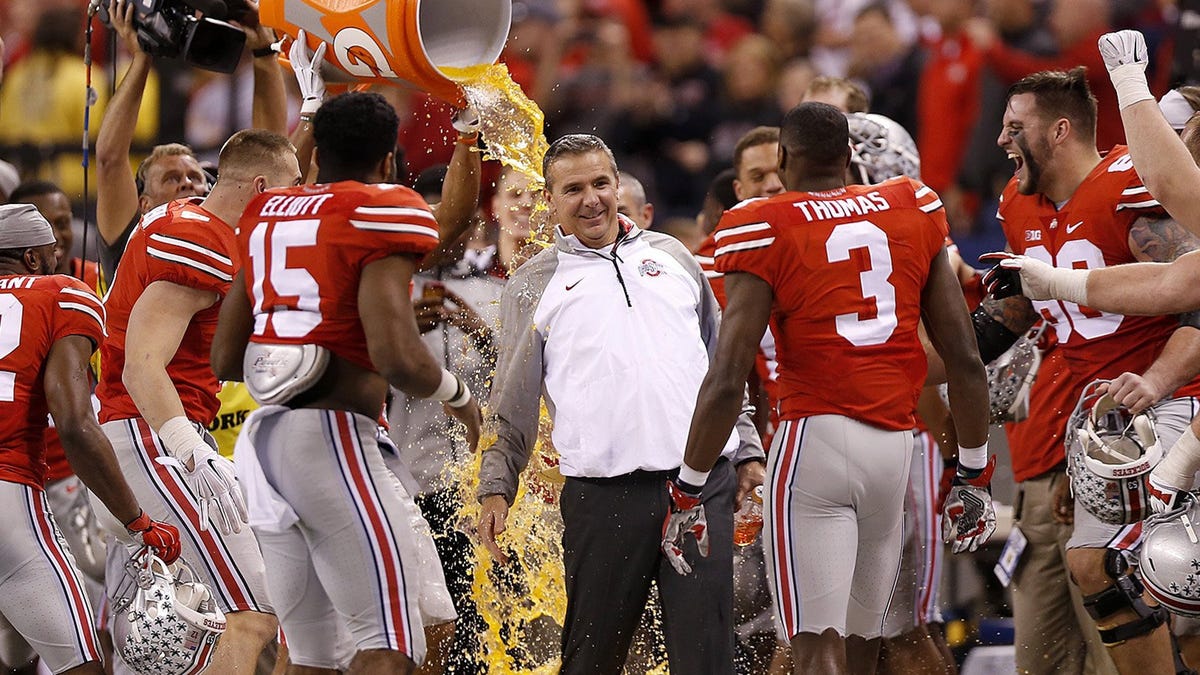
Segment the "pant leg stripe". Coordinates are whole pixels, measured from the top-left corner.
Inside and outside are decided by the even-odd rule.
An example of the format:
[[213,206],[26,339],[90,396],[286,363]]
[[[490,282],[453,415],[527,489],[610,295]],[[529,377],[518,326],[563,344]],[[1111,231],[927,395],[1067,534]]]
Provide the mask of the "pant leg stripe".
[[775,590],[778,601],[777,606],[783,628],[789,638],[797,634],[801,623],[800,597],[794,585],[796,568],[793,545],[795,534],[792,530],[791,518],[793,497],[793,486],[807,419],[787,421],[784,442],[776,455],[772,473],[773,477],[771,488],[772,514],[775,518],[772,535],[776,555],[773,563],[776,571]]
[[[141,467],[174,516],[177,523],[201,555],[201,562],[216,585],[215,591],[224,603],[223,611],[262,611],[261,607],[250,591],[248,585],[220,533],[209,522],[208,529],[201,529],[198,500],[177,469],[159,464],[154,458],[171,456],[159,444],[158,440],[144,420],[137,418],[126,421],[126,429],[135,445],[135,455]],[[189,564],[195,565],[197,561],[188,560]]]
[[383,624],[389,647],[413,656],[411,630],[416,623],[406,610],[406,582],[399,549],[393,537],[393,531],[366,462],[366,458],[357,431],[354,417],[351,413],[329,411],[325,421],[335,448],[343,478],[357,510],[367,543],[372,552],[379,588]]
[[923,459],[922,479],[925,498],[922,513],[918,514],[919,521],[922,525],[923,551],[923,583],[920,590],[918,619],[920,623],[929,623],[933,617],[935,592],[939,578],[941,559],[941,547],[937,507],[938,473],[937,469],[939,448],[931,433],[922,433]]
[[75,629],[77,654],[82,663],[101,660],[101,654],[83,586],[74,569],[55,532],[56,526],[52,520],[42,492],[26,486],[22,486],[25,492],[30,523],[43,551],[57,575],[64,598],[67,602]]

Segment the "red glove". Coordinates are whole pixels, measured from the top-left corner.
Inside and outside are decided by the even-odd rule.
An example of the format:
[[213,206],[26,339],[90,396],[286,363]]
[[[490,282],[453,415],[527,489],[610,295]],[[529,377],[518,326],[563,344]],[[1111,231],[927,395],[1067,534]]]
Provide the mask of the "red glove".
[[957,461],[952,459],[946,460],[940,477],[937,495],[937,512],[940,513],[944,510],[944,506],[951,489],[953,481],[957,472]]
[[661,547],[668,561],[680,575],[689,575],[693,569],[686,561],[682,547],[686,537],[690,535],[696,539],[698,551],[701,556],[707,557],[709,550],[709,538],[705,511],[699,491],[690,491],[675,479],[666,480],[669,505],[668,511],[663,524],[663,533]]
[[136,543],[151,548],[156,556],[167,564],[174,562],[181,555],[181,544],[178,529],[170,524],[154,521],[143,511],[137,518],[126,524],[126,528]]

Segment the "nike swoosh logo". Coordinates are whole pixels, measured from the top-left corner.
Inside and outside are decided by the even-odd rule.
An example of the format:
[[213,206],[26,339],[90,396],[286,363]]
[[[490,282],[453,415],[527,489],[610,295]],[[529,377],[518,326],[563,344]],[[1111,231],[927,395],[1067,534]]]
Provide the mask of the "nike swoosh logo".
[[581,279],[571,284],[566,286],[565,289],[569,292],[583,280]]
[[1065,231],[1068,234],[1072,233],[1081,226],[1083,225],[1083,221],[1080,221],[1073,224],[1067,226]]

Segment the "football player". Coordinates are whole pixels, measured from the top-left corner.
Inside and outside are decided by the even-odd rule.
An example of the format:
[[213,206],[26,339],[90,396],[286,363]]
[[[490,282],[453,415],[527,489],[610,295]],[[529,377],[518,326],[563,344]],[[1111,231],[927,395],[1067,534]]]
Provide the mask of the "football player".
[[239,271],[224,307],[213,351],[213,367],[223,379],[245,380],[259,403],[277,404],[256,411],[247,429],[264,481],[281,514],[260,541],[272,574],[268,581],[290,649],[290,664],[316,673],[337,670],[337,617],[345,617],[356,651],[350,670],[365,673],[408,673],[425,658],[426,636],[423,627],[455,618],[439,565],[421,563],[416,540],[425,525],[412,500],[384,465],[377,439],[377,422],[390,384],[410,394],[445,401],[447,413],[466,424],[470,448],[477,446],[481,418],[478,407],[461,378],[441,368],[420,339],[408,293],[412,275],[425,255],[440,245],[438,222],[422,198],[412,190],[386,182],[394,177],[394,148],[378,140],[396,137],[399,121],[393,108],[377,93],[349,93],[328,100],[313,119],[319,184],[266,192],[248,204],[239,226],[238,247],[249,266]]
[[[1067,72],[1047,71],[1027,76],[1009,89],[1002,131],[996,141],[1016,163],[1016,173],[1002,194],[998,215],[1008,240],[1010,254],[999,254],[1002,269],[1012,269],[1027,259],[1043,263],[1046,268],[1098,270],[1136,261],[1169,262],[1199,246],[1200,241],[1169,217],[1142,182],[1125,147],[1118,145],[1102,157],[1095,145],[1096,105],[1081,68]],[[1200,382],[1195,378],[1200,362],[1200,332],[1195,315],[1148,317],[1125,315],[1086,306],[1087,297],[1067,292],[1068,300],[1030,300],[1024,296],[1005,297],[1027,285],[994,273],[993,293],[973,316],[984,360],[996,357],[1041,315],[1051,323],[1066,364],[1065,374],[1078,388],[1098,379],[1112,380],[1108,394],[1135,413],[1152,407],[1159,444],[1167,448],[1181,436],[1196,408]],[[1084,603],[1119,671],[1129,673],[1175,673],[1177,668],[1163,609],[1145,601],[1140,583],[1128,571],[1128,555],[1139,542],[1141,513],[1130,513],[1129,526],[1103,523],[1077,500],[1074,507],[1074,531],[1066,547],[1069,573],[1084,595]],[[1176,630],[1192,634],[1196,626],[1176,625]],[[1032,297],[1048,297],[1026,288]],[[1064,493],[1057,501],[1070,503]],[[1057,487],[1065,493],[1067,480]]]
[[44,488],[46,477],[44,433],[48,411],[54,419],[71,468],[121,522],[138,545],[150,547],[165,563],[173,562],[180,554],[179,532],[174,526],[153,520],[141,509],[123,477],[110,445],[97,424],[92,408],[89,358],[105,337],[105,310],[93,292],[76,279],[56,274],[55,235],[49,223],[29,204],[0,205],[0,427],[0,501],[8,518],[0,548],[0,615],[23,636],[53,673],[103,673],[92,612],[75,564],[49,508]]
[[[949,228],[938,195],[916,181],[904,177],[875,186],[846,186],[850,152],[847,120],[839,110],[823,103],[804,103],[786,114],[781,129],[779,166],[789,191],[770,199],[746,202],[727,212],[716,232],[716,268],[724,273],[728,303],[715,359],[700,392],[676,492],[694,496],[720,451],[718,440],[732,427],[744,378],[769,317],[776,321],[780,366],[780,437],[769,461],[765,505],[764,542],[779,634],[791,642],[795,672],[873,672],[877,660],[885,610],[899,570],[903,503],[913,445],[914,412],[925,369],[924,349],[918,336],[918,321],[924,318],[931,338],[948,365],[950,399],[960,441],[958,477],[947,507],[954,551],[973,549],[995,528],[988,487],[994,460],[987,460],[987,388],[983,366],[971,341],[969,318],[943,242]],[[688,531],[702,507],[690,500],[673,500],[672,530]]]

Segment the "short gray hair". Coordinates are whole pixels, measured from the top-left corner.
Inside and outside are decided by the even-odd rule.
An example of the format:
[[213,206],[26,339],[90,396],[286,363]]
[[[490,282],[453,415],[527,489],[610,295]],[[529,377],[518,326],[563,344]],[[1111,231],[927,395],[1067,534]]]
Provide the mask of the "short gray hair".
[[543,159],[542,168],[543,176],[546,180],[546,188],[550,189],[549,178],[549,169],[554,162],[565,156],[576,156],[594,152],[603,152],[609,160],[614,176],[620,176],[614,154],[604,141],[595,135],[587,134],[570,134],[559,138],[550,145]]

